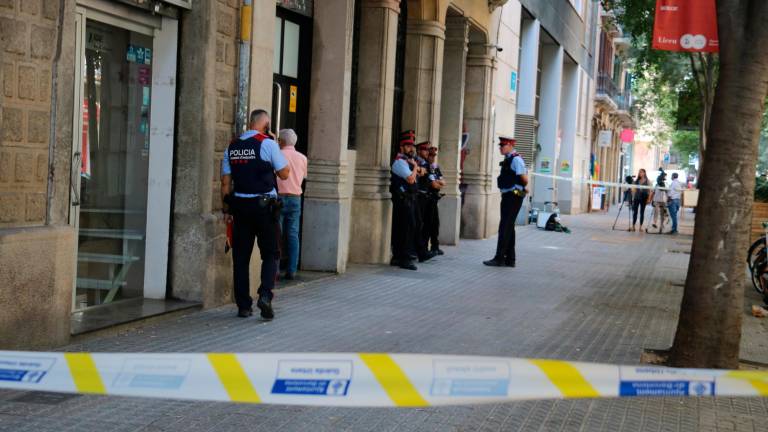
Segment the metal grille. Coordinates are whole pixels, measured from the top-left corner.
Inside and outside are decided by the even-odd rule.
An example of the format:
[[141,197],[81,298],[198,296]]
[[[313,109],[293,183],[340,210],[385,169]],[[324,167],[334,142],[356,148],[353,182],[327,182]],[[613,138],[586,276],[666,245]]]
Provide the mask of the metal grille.
[[516,143],[515,149],[523,158],[527,166],[533,166],[536,153],[536,120],[534,116],[521,114],[517,114],[516,117],[515,133]]

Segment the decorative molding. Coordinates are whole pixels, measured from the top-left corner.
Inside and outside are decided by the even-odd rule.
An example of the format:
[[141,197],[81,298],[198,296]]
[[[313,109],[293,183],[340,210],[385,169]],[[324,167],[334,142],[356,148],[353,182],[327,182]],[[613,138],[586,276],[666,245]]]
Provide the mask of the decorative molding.
[[337,201],[350,198],[347,188],[348,166],[346,162],[315,160],[309,162],[308,167],[307,183],[305,196],[309,199],[326,200]]
[[491,12],[507,3],[508,0],[488,0],[488,5],[490,13]]
[[361,6],[364,8],[378,8],[389,9],[394,11],[399,14],[400,12],[400,0],[363,0]]
[[446,19],[445,34],[445,45],[453,45],[458,44],[463,45],[465,50],[468,50],[469,36],[469,20],[463,16],[461,17],[449,17]]
[[484,189],[490,188],[494,184],[493,179],[493,173],[468,172],[466,170],[463,174],[463,179],[465,184],[479,186]]
[[353,196],[356,199],[373,200],[387,200],[392,197],[389,191],[390,179],[390,170],[386,168],[363,166],[358,166],[355,172],[355,182]]
[[437,21],[409,21],[407,25],[407,35],[417,35],[430,36],[441,39],[445,39],[445,31],[446,29],[444,25]]
[[488,54],[474,54],[470,53],[467,57],[467,67],[481,67],[496,68],[497,61],[495,57]]

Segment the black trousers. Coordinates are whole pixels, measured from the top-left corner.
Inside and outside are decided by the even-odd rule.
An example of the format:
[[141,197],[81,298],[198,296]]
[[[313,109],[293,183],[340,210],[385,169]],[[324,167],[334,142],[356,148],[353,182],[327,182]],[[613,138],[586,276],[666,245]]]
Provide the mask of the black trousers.
[[634,199],[632,204],[633,220],[633,225],[637,224],[638,217],[638,213],[639,215],[641,228],[644,222],[644,216],[647,203],[648,195],[638,194]]
[[415,196],[396,193],[392,195],[393,209],[392,234],[392,255],[397,260],[408,261],[416,254],[417,226],[417,216],[418,210]]
[[278,232],[277,221],[270,207],[269,200],[261,198],[234,198],[231,208],[234,220],[233,227],[233,275],[235,300],[238,308],[245,309],[251,308],[253,301],[250,295],[249,265],[255,241],[257,242],[262,262],[261,271],[261,284],[258,290],[259,295],[265,294],[271,301],[276,276],[279,256],[278,249]]
[[499,229],[496,253],[494,259],[510,263],[514,263],[516,259],[515,252],[515,222],[522,205],[524,198],[523,196],[518,196],[511,192],[502,193],[501,204]]
[[423,214],[422,237],[424,244],[424,250],[430,249],[435,250],[439,248],[439,239],[438,241],[440,223],[439,219],[438,204],[438,200],[431,196],[429,194],[425,201],[423,209]]
[[430,202],[431,200],[426,193],[419,192],[417,196],[416,234],[416,249],[418,257],[423,257],[427,255],[430,237],[429,234],[431,227],[431,215]]

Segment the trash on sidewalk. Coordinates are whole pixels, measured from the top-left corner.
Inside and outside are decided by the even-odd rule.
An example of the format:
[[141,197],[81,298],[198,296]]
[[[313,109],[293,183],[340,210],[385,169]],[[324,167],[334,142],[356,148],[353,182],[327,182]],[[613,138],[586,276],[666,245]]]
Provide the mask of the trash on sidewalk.
[[754,317],[763,318],[768,317],[768,310],[758,305],[752,305],[752,314]]

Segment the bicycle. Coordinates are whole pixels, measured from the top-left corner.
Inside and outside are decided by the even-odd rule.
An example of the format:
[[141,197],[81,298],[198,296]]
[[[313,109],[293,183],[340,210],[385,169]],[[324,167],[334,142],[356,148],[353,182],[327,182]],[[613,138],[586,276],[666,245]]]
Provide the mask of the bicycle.
[[757,292],[763,297],[763,301],[768,303],[768,222],[763,222],[763,227],[765,231],[764,235],[754,242],[750,247],[748,253],[747,261],[752,283]]

